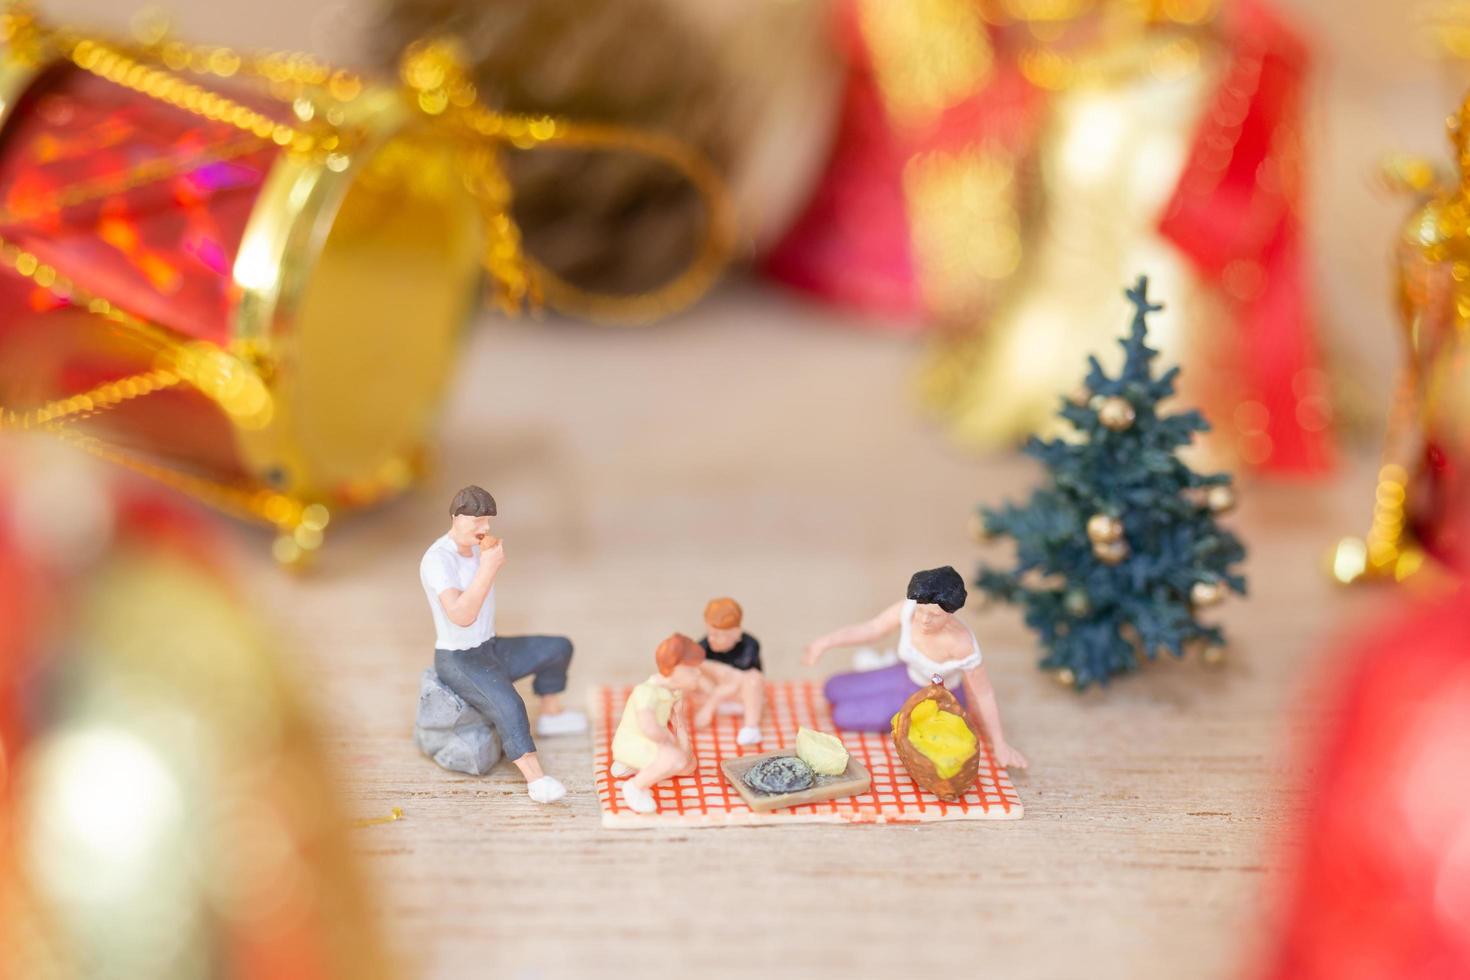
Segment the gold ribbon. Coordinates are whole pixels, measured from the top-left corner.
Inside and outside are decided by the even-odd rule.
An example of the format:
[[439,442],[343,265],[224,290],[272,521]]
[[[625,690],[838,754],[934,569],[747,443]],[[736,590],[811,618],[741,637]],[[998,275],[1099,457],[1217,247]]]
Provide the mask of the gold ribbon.
[[484,208],[491,237],[485,263],[503,308],[513,311],[528,301],[533,307],[544,300],[559,310],[599,320],[629,322],[665,315],[689,305],[711,286],[729,259],[735,238],[735,216],[724,182],[708,159],[691,145],[666,134],[626,126],[575,121],[555,116],[532,116],[494,111],[484,105],[467,73],[463,50],[454,39],[442,38],[409,45],[400,59],[399,74],[420,111],[471,148],[486,143],[525,151],[540,147],[631,152],[663,163],[683,175],[705,203],[706,227],[703,243],[689,265],[673,280],[650,292],[623,296],[585,290],[560,277],[521,250],[518,231],[509,219],[510,189],[497,159],[487,155],[470,156],[469,179]]

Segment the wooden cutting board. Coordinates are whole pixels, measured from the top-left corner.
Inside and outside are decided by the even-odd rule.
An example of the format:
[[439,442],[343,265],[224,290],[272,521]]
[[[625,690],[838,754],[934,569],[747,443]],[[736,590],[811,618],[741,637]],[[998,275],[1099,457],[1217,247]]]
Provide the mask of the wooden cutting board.
[[723,760],[721,767],[724,776],[736,789],[749,807],[756,812],[764,812],[866,793],[871,787],[871,773],[854,757],[849,755],[847,768],[841,775],[831,776],[818,774],[813,787],[792,793],[770,794],[756,790],[746,784],[743,777],[747,771],[763,760],[775,757],[795,757],[797,752],[793,747],[765,753]]

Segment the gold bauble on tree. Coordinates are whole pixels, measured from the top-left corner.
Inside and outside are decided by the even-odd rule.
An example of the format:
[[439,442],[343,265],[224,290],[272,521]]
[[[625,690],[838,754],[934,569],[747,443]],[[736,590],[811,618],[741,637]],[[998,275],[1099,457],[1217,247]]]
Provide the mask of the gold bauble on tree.
[[1209,488],[1205,496],[1205,504],[1211,512],[1218,514],[1227,513],[1236,506],[1236,496],[1233,488],[1226,485],[1217,485]]
[[1183,651],[1185,657],[1196,659],[1208,667],[1217,667],[1223,664],[1226,658],[1226,648],[1220,645],[1216,645],[1201,637],[1196,637],[1189,640],[1184,644]]
[[1048,572],[1038,568],[1031,568],[1022,573],[1019,580],[1022,587],[1031,591],[1057,591],[1067,586],[1065,577],[1055,572]]
[[1129,549],[1126,540],[1120,539],[1112,542],[1095,542],[1092,549],[1094,556],[1107,565],[1117,565],[1128,557]]
[[1100,513],[1094,515],[1088,519],[1086,529],[1088,537],[1095,544],[1115,542],[1123,538],[1124,528],[1121,520],[1114,516]]
[[1192,604],[1197,607],[1206,607],[1216,605],[1224,599],[1225,592],[1224,588],[1219,582],[1207,581],[1195,582],[1190,591],[1190,599]]
[[1116,432],[1125,430],[1132,426],[1136,417],[1136,413],[1131,403],[1126,399],[1119,396],[1111,396],[1103,399],[1098,408],[1099,421],[1108,429]]

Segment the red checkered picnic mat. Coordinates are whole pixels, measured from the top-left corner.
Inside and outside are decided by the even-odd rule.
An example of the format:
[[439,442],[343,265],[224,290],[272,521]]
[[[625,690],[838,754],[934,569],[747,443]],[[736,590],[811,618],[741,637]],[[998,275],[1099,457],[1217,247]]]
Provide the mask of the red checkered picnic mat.
[[[595,781],[605,827],[708,826],[798,823],[904,823],[949,820],[1019,819],[1024,811],[1006,770],[997,767],[988,745],[982,740],[983,755],[976,784],[959,800],[948,804],[917,787],[902,766],[888,734],[835,731],[826,702],[814,682],[768,682],[767,707],[763,728],[766,739],[758,746],[738,747],[735,738],[741,723],[739,716],[717,716],[711,728],[692,732],[698,768],[695,774],[662,782],[653,789],[660,810],[647,816],[628,810],[617,791],[620,781],[610,777],[611,741],[632,687],[598,687],[591,694]],[[838,734],[854,757],[863,763],[872,776],[871,790],[861,795],[764,813],[752,812],[721,773],[720,763],[729,757],[765,752],[793,745],[800,726]]]

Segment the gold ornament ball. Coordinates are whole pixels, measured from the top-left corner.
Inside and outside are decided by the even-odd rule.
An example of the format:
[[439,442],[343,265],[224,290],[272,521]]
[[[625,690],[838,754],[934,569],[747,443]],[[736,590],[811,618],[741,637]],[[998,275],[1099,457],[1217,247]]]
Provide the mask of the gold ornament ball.
[[1200,581],[1193,584],[1190,593],[1190,599],[1192,604],[1197,607],[1206,607],[1216,605],[1225,598],[1225,589],[1220,583]]
[[1222,514],[1228,512],[1236,506],[1236,496],[1232,487],[1224,485],[1217,485],[1209,488],[1206,494],[1205,502],[1209,510],[1217,514]]
[[1118,540],[1118,541],[1094,543],[1093,550],[1094,556],[1107,565],[1118,565],[1130,554],[1126,541]]
[[1029,568],[1018,577],[1018,583],[1022,588],[1035,592],[1060,590],[1066,586],[1065,576],[1054,572],[1047,572],[1037,568]]
[[1116,542],[1122,538],[1124,530],[1121,520],[1113,516],[1105,514],[1096,514],[1088,519],[1086,529],[1088,537],[1094,544]]
[[1063,608],[1070,616],[1081,617],[1087,615],[1091,610],[1090,599],[1086,592],[1080,589],[1072,589],[1067,592],[1063,599]]
[[1222,647],[1214,646],[1209,646],[1204,649],[1201,656],[1204,663],[1210,666],[1219,666],[1225,661],[1225,652]]
[[1069,668],[1062,668],[1055,672],[1055,678],[1059,684],[1070,687],[1075,685],[1075,673]]
[[1132,405],[1127,399],[1117,396],[1104,398],[1098,409],[1099,420],[1108,429],[1116,432],[1128,429],[1135,421],[1136,413]]
[[1094,395],[1085,383],[1080,384],[1067,395],[1067,401],[1071,404],[1078,407],[1084,407],[1088,405]]

